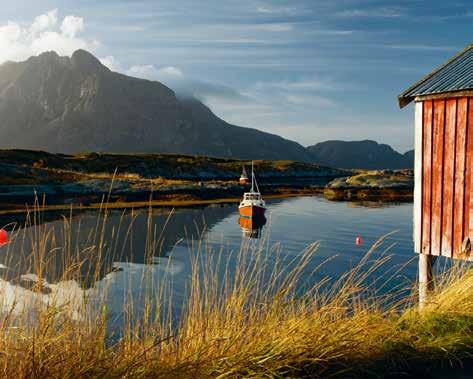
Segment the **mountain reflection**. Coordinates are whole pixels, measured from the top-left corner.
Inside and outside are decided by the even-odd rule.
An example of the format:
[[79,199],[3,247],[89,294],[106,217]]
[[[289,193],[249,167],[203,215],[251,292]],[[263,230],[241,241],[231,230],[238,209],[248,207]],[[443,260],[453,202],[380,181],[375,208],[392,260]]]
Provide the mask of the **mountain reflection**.
[[[166,257],[177,244],[184,245],[194,240],[199,240],[217,223],[230,215],[235,209],[231,206],[215,206],[204,208],[197,208],[174,211],[167,209],[131,211],[85,212],[70,217],[59,214],[46,213],[32,222],[26,220],[26,226],[12,233],[12,242],[0,248],[0,273],[2,278],[14,285],[18,285],[26,289],[34,289],[46,294],[49,290],[40,283],[57,283],[71,278],[70,268],[75,267],[76,273],[73,277],[83,289],[92,287],[110,273],[124,270],[127,266],[121,263],[160,265],[159,257]],[[25,221],[17,218],[2,217],[0,226],[18,224]],[[27,226],[33,222],[36,226]]]

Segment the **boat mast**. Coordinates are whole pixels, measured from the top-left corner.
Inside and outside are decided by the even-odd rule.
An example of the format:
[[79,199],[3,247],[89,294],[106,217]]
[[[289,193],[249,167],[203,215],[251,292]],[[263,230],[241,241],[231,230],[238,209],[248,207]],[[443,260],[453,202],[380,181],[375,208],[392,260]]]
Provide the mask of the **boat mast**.
[[252,160],[252,181],[251,192],[254,192],[254,165]]

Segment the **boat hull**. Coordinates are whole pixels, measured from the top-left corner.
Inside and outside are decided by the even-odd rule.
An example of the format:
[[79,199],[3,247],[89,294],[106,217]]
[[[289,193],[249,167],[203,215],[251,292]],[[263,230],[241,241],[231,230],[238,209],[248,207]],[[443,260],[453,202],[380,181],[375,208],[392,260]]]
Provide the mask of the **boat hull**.
[[240,206],[239,209],[240,216],[244,219],[264,219],[265,217],[265,208],[263,207],[252,205],[249,205],[245,206]]

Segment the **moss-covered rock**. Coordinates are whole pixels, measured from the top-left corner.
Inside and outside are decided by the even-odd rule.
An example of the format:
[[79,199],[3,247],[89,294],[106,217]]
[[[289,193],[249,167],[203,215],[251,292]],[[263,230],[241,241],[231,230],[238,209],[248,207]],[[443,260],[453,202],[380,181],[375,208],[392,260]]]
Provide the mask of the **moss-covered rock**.
[[328,183],[324,191],[324,195],[331,200],[351,200],[355,201],[366,200],[395,201],[408,201],[412,200],[414,184],[414,179],[413,170],[405,169],[407,170],[385,170],[357,171],[354,175],[337,178]]

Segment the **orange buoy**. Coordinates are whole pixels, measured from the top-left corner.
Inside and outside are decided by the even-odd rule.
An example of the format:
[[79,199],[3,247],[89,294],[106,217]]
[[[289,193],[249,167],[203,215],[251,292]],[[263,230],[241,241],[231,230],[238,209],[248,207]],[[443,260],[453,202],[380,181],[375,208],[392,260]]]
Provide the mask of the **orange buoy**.
[[357,236],[355,240],[355,244],[358,246],[361,246],[362,244],[362,238],[361,236]]
[[8,237],[8,232],[6,230],[2,229],[0,229],[0,247],[5,245],[9,242]]

